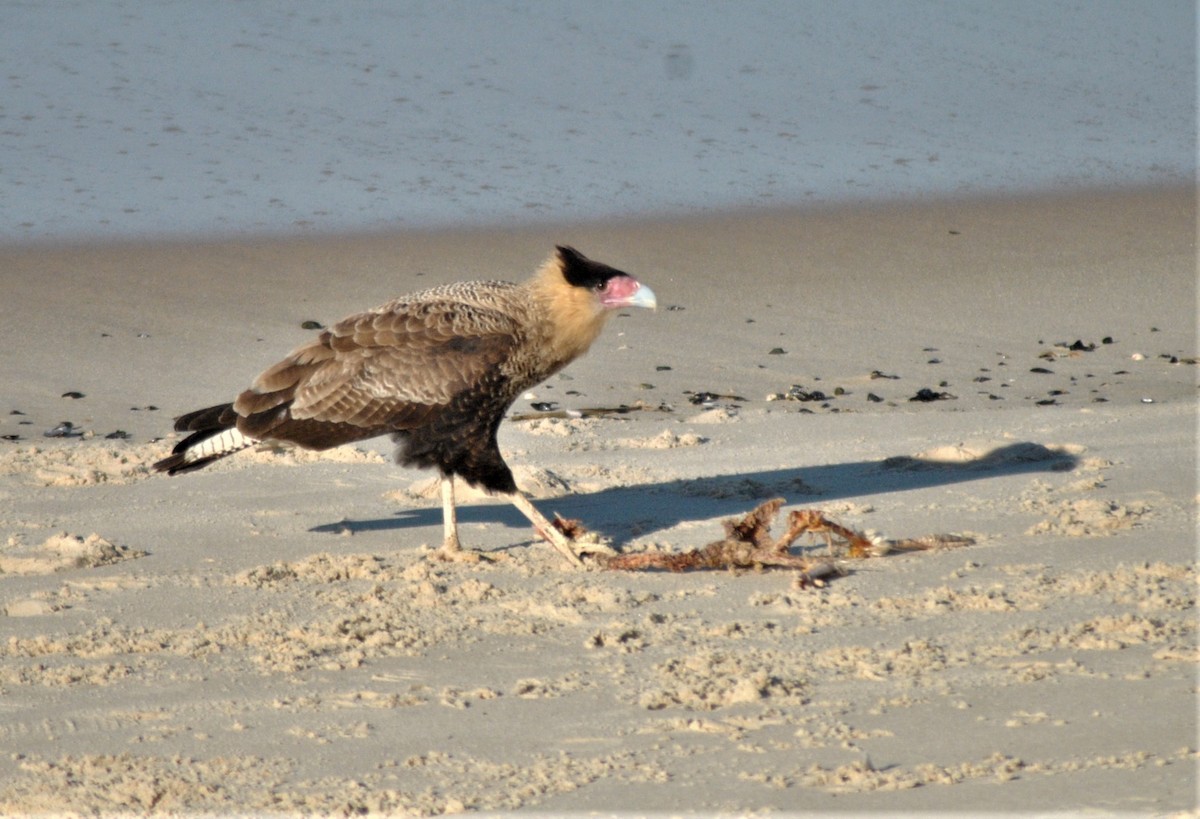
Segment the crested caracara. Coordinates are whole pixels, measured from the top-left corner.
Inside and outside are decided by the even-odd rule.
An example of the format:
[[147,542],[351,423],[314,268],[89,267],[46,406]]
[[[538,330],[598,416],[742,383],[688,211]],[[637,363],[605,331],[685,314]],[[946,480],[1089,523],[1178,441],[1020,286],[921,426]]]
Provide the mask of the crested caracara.
[[497,446],[497,429],[507,409],[522,392],[562,369],[588,349],[615,308],[657,306],[653,292],[632,276],[587,258],[571,247],[562,247],[526,282],[475,281],[444,285],[395,299],[372,310],[347,317],[258,376],[234,401],[176,417],[174,429],[188,434],[154,469],[172,474],[196,469],[260,442],[285,442],[316,451],[389,433],[397,444],[396,459],[400,465],[437,469],[441,477],[445,553],[460,552],[454,500],[454,476],[474,486],[505,495],[530,519],[536,530],[577,566],[580,561],[570,542],[537,511],[518,487]]

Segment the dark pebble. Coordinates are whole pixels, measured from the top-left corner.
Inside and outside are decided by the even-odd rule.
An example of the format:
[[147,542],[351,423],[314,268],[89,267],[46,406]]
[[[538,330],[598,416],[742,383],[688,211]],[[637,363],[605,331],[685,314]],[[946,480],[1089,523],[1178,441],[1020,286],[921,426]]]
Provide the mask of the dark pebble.
[[928,364],[938,364],[942,363],[942,359],[934,357],[936,358],[932,358],[927,361]]
[[656,371],[671,371],[672,367],[668,365],[656,365]]
[[1058,401],[1052,398],[1043,399],[1036,402],[1036,405],[1041,406],[1045,406],[1058,405]]
[[873,393],[867,393],[866,399],[870,402],[878,403],[883,402],[883,398]]
[[991,380],[991,378],[986,376],[977,376],[972,380],[976,383],[983,383],[987,382]]
[[817,401],[824,401],[828,400],[828,396],[820,390],[805,391],[801,385],[792,385],[785,395],[787,399],[804,402]]
[[105,435],[105,438],[110,440],[121,439],[128,439],[130,436],[126,431],[118,429]]
[[783,355],[787,353],[782,347],[777,347],[770,350],[768,354],[771,355]]
[[1030,369],[1030,373],[1047,374],[1053,374],[1052,370],[1042,367],[1035,367]]
[[307,330],[319,330],[324,329],[324,325],[318,321],[312,320],[306,320],[301,322],[301,328]]
[[6,434],[4,435],[0,435],[0,439],[13,442],[21,440],[19,435],[13,434]]
[[542,412],[553,411],[557,406],[556,402],[532,402],[531,407],[536,411]]
[[25,413],[19,410],[14,409],[10,411],[9,415],[16,415],[21,416],[25,415]]
[[908,399],[909,401],[924,402],[931,402],[941,400],[947,400],[955,398],[951,394],[944,392],[936,392],[928,388],[922,388],[912,397]]
[[61,395],[62,398],[79,399],[84,398],[84,393],[77,391],[68,391]]
[[1072,351],[1093,351],[1097,345],[1093,344],[1084,344],[1081,340],[1077,340],[1071,344],[1068,349]]
[[1107,345],[1114,343],[1114,339],[1110,336],[1105,336],[1101,341],[1102,344]]
[[886,374],[878,370],[873,370],[870,374],[870,379],[882,379],[897,380],[900,378],[898,375]]

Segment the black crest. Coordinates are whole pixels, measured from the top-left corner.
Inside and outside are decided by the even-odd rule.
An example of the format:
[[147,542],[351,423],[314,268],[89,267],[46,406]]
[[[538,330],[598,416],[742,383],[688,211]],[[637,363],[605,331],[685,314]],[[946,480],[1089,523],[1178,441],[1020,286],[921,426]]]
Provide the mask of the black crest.
[[563,274],[568,283],[574,286],[596,289],[600,288],[610,279],[616,276],[629,275],[602,263],[593,261],[569,246],[556,246]]

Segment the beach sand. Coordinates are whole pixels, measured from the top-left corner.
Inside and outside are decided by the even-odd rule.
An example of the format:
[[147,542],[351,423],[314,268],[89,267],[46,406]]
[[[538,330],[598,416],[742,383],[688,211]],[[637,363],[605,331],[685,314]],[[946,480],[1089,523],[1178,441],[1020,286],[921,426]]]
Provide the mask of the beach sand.
[[[279,240],[0,248],[0,317],[5,399],[0,415],[0,813],[545,812],[693,813],[882,810],[1177,812],[1196,808],[1196,217],[1193,190],[1148,190],[816,210],[759,211],[674,220]],[[722,537],[722,523],[773,497],[888,538],[968,536],[972,545],[843,561],[847,574],[812,588],[789,570],[674,572],[571,571],[507,503],[478,497],[459,509],[462,540],[492,558],[476,564],[437,562],[442,517],[427,474],[396,468],[384,440],[322,454],[249,452],[175,479],[147,471],[172,445],[171,416],[229,399],[321,324],[428,285],[465,278],[524,279],[559,242],[640,276],[659,294],[659,312],[617,316],[590,353],[512,408],[530,414],[532,399],[566,409],[635,406],[627,413],[505,422],[501,448],[542,511],[580,519],[625,551],[686,551]],[[796,553],[824,553],[820,540],[797,542]],[[70,435],[44,436],[67,420]]]

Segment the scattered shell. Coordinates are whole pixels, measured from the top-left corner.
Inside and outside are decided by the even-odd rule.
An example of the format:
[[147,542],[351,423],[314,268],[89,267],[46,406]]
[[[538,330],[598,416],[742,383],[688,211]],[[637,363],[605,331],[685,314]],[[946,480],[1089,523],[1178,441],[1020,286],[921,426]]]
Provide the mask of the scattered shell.
[[706,391],[692,392],[694,391],[685,391],[685,394],[689,396],[689,402],[695,405],[709,405],[721,399],[735,401],[746,401],[745,397],[731,394],[723,394]]
[[792,385],[786,393],[775,393],[767,396],[767,400],[771,401],[778,400],[791,400],[805,402],[820,401],[824,401],[828,400],[828,396],[821,391],[817,390],[807,391],[800,385]]

